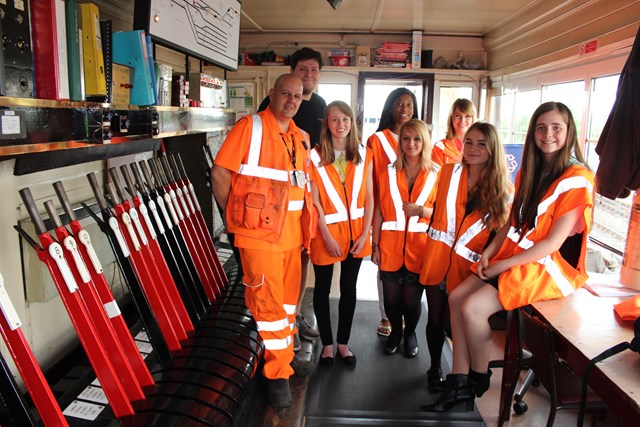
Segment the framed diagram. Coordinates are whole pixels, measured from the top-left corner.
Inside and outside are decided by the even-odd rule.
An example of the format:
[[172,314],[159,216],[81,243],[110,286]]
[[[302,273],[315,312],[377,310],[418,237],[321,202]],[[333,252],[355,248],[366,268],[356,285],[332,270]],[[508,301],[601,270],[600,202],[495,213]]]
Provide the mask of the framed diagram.
[[241,6],[239,0],[136,0],[134,12],[134,29],[144,29],[151,37],[154,42],[207,61],[226,69],[237,71]]

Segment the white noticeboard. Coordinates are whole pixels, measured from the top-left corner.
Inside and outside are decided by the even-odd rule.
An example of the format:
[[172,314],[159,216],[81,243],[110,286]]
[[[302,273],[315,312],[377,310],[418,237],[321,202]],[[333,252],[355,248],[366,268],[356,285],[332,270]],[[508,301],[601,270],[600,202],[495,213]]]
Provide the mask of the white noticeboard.
[[192,55],[228,69],[237,70],[238,58],[241,5],[238,0],[151,0],[149,15],[149,33],[154,40],[180,51],[184,51]]

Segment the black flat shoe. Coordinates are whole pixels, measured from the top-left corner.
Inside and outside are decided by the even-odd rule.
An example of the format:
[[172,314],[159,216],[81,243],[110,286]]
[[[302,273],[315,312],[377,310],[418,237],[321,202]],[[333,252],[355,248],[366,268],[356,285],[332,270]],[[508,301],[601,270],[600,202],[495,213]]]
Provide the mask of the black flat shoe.
[[409,336],[404,336],[404,356],[407,358],[414,358],[418,354],[419,350],[417,342],[417,338],[415,332]]
[[324,365],[333,365],[334,361],[334,357],[332,356],[321,357],[319,359],[319,364]]
[[340,353],[339,351],[337,354],[341,361],[347,365],[355,365],[357,361],[355,354],[354,355],[352,351],[351,354],[351,355],[343,357]]
[[392,331],[392,335],[389,336],[386,342],[384,349],[384,353],[387,355],[391,355],[397,352],[402,336],[395,337]]

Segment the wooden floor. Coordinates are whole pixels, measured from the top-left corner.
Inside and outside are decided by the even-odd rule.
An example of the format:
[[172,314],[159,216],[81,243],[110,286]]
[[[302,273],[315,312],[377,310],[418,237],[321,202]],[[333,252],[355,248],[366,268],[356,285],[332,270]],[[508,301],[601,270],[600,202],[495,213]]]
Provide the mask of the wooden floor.
[[[258,374],[253,385],[247,393],[247,398],[243,405],[242,415],[236,424],[237,426],[276,427],[306,426],[304,414],[308,378],[291,377],[291,385],[295,403],[290,408],[274,409],[266,403],[266,382]],[[529,409],[524,415],[517,415],[512,412],[511,420],[505,425],[515,427],[542,426],[546,425],[550,405],[547,392],[541,387],[530,387],[525,397]],[[486,425],[490,427],[497,425],[501,374],[501,369],[494,369],[490,389],[482,398],[476,399],[476,405]],[[378,299],[376,284],[377,267],[366,259],[362,265],[358,283],[358,300],[366,300],[370,301]],[[577,421],[577,411],[569,410],[560,410],[557,414],[554,426],[559,427],[575,426]],[[295,356],[307,360],[315,360],[319,356],[315,353],[321,348],[320,343],[303,342],[302,350]],[[312,306],[312,290],[307,290],[302,310],[310,321],[314,321]],[[615,419],[615,414],[607,413],[606,417],[597,421],[598,426],[605,427],[622,425]],[[340,295],[336,279],[339,273],[339,268],[335,268],[332,286],[331,297],[336,298]],[[313,287],[315,279],[311,267],[307,287]],[[378,324],[371,324],[372,336]],[[500,355],[500,349],[495,349],[496,354]],[[353,333],[362,333],[362,331],[353,331]],[[590,416],[585,421],[590,423]],[[425,309],[423,316],[427,315]],[[425,366],[424,371],[429,367]]]

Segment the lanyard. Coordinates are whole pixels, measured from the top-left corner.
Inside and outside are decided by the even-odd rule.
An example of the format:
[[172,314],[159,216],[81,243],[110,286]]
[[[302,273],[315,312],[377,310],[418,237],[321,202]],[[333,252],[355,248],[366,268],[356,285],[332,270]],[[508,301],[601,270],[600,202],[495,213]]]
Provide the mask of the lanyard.
[[289,156],[294,172],[296,169],[296,151],[295,142],[293,138],[293,136],[291,140],[292,144],[292,150],[290,151],[286,140],[285,139],[284,135],[281,133],[280,135]]

